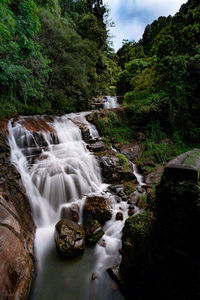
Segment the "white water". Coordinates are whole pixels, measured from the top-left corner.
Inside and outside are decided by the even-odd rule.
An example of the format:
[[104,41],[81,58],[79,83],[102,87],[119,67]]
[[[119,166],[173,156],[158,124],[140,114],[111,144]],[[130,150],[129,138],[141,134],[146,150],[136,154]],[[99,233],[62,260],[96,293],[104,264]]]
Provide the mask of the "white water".
[[105,99],[104,105],[104,109],[110,109],[117,108],[121,105],[118,104],[118,100],[116,96],[106,96]]
[[99,191],[102,189],[101,173],[97,162],[87,149],[85,144],[82,139],[81,132],[79,129],[70,119],[74,117],[72,114],[61,118],[56,118],[53,124],[50,124],[55,131],[59,143],[55,145],[52,140],[51,135],[47,133],[41,133],[47,145],[33,165],[30,165],[25,153],[28,144],[28,154],[33,155],[41,147],[36,143],[32,132],[28,131],[18,122],[12,127],[10,121],[9,128],[9,139],[11,150],[11,160],[16,166],[20,173],[27,192],[29,197],[33,215],[37,227],[43,227],[54,224],[59,218],[59,207],[65,203],[78,201],[84,195]]
[[141,186],[146,185],[144,181],[142,180],[144,180],[142,175],[140,174],[139,173],[136,165],[132,163],[133,168],[133,172],[139,184],[139,186]]
[[[99,136],[94,126],[90,125],[85,118],[86,113],[64,115],[66,116],[55,118],[54,122],[49,124],[54,130],[59,143],[54,145],[51,134],[40,132],[44,140],[48,146],[44,148],[38,158],[31,164],[28,158],[34,155],[40,148],[36,141],[32,132],[25,129],[21,124],[22,119],[15,123],[9,122],[9,141],[11,149],[11,160],[19,170],[29,198],[34,220],[37,226],[36,241],[36,248],[39,262],[41,262],[46,249],[53,238],[54,225],[60,220],[60,212],[62,207],[71,205],[69,203],[77,203],[82,208],[85,199],[84,195],[95,194],[101,194],[110,197],[113,215],[112,220],[105,225],[105,235],[103,238],[106,242],[106,247],[97,246],[97,254],[101,247],[105,255],[101,255],[100,259],[105,262],[113,256],[120,257],[118,252],[121,242],[121,230],[127,217],[127,203],[118,204],[110,193],[102,193],[105,189],[106,185],[102,184],[101,173],[98,163],[94,156],[87,150],[86,145],[82,138],[81,132],[74,122],[80,122],[88,126],[92,137],[95,138]],[[124,221],[115,221],[115,215],[120,210],[124,215]],[[97,264],[98,266],[107,268],[107,263],[98,263],[98,259],[99,255],[97,255]]]
[[[93,155],[89,152],[83,139],[80,129],[74,124],[81,123],[88,127],[92,138],[98,138],[98,133],[95,127],[87,122],[85,117],[88,113],[77,113],[55,118],[53,123],[48,123],[54,130],[54,140],[51,133],[40,132],[43,142],[43,147],[36,141],[34,133],[27,130],[20,124],[25,117],[16,122],[10,121],[9,126],[9,141],[11,149],[11,160],[20,173],[29,198],[34,220],[37,227],[35,245],[37,256],[39,270],[43,268],[43,264],[46,254],[53,245],[53,237],[55,224],[61,219],[60,214],[62,207],[67,207],[74,203],[78,204],[81,212],[87,195],[93,194],[98,195],[102,195],[110,198],[112,214],[112,219],[105,224],[104,229],[105,234],[96,246],[95,253],[96,265],[94,269],[95,273],[101,273],[101,271],[114,266],[120,262],[121,235],[125,220],[128,216],[128,204],[124,202],[117,203],[114,196],[105,190],[108,185],[102,184],[101,171],[97,161]],[[115,221],[116,213],[120,211],[123,215],[123,221]],[[134,172],[137,176],[139,184],[142,184],[142,179],[137,173],[134,166]],[[36,153],[37,157],[33,160]]]

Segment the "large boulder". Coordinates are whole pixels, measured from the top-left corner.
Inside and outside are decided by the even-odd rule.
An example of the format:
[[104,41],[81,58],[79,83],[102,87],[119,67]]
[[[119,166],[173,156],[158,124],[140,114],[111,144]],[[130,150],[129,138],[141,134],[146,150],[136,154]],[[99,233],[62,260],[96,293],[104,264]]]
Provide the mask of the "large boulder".
[[102,141],[98,141],[98,142],[88,145],[87,144],[87,149],[88,147],[89,151],[94,152],[101,152],[105,150],[105,145]]
[[[153,220],[151,215],[147,211],[143,211],[136,215],[132,216],[126,220],[125,225],[123,229],[122,240],[122,250],[121,248],[122,259],[119,270],[121,279],[122,288],[124,291],[127,299],[132,299],[133,288],[134,290],[134,298],[138,300],[139,299],[147,299],[147,293],[146,278],[144,275],[150,264],[150,260],[149,256],[150,252],[150,248],[149,244],[152,225]],[[149,276],[148,280],[151,281],[151,276]],[[144,297],[140,297],[141,294]]]
[[112,214],[110,208],[110,204],[108,199],[104,197],[100,196],[88,196],[86,199],[86,201],[83,208],[83,220],[84,224],[88,224],[89,223],[93,220],[98,220],[101,225],[105,224],[104,223],[112,218]]
[[130,181],[136,179],[134,174],[133,173],[133,168],[131,163],[127,160],[127,163],[124,167],[124,164],[123,166],[119,157],[115,156],[107,155],[109,156],[99,156],[100,165],[102,169],[102,175],[104,179],[107,183],[120,183],[124,181]]
[[86,240],[87,242],[91,244],[95,244],[104,234],[104,233],[102,229],[101,224],[96,220],[92,220],[90,223],[86,224],[85,228]]
[[61,218],[64,219],[68,219],[76,223],[80,222],[79,221],[79,215],[80,209],[78,205],[79,204],[74,203],[70,206],[66,207],[62,207],[61,214]]
[[85,247],[85,233],[81,225],[79,225],[76,223],[70,220],[66,219],[62,219],[56,224],[55,231],[55,240],[58,251],[60,255],[67,258],[74,257],[80,254],[84,251]]

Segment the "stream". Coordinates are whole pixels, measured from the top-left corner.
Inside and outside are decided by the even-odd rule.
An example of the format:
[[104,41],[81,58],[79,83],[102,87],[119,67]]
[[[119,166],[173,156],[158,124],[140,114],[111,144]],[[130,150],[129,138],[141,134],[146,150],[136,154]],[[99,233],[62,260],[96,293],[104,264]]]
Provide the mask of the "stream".
[[[89,128],[92,139],[98,139],[99,135],[95,127],[86,121],[86,112],[69,114],[59,117],[55,117],[51,120],[43,122],[52,130],[42,130],[36,134],[24,124],[29,121],[30,117],[23,117],[9,122],[9,142],[11,150],[11,161],[19,171],[29,199],[33,217],[36,225],[35,248],[38,269],[37,276],[29,300],[100,300],[120,300],[124,299],[115,282],[111,279],[106,270],[119,264],[121,259],[119,251],[121,244],[121,234],[124,223],[128,216],[128,204],[124,202],[117,203],[114,196],[108,191],[108,184],[103,184],[100,167],[94,155],[92,155],[82,137],[81,131],[73,120],[78,119]],[[69,260],[60,258],[55,247],[54,236],[55,225],[61,218],[62,209],[76,203],[80,210],[80,223],[82,209],[87,195],[100,195],[109,198],[111,203],[112,219],[105,224],[104,229],[105,234],[95,246],[86,248],[84,253],[77,258]],[[104,105],[105,109],[118,107],[117,98],[108,96]],[[133,171],[138,181],[139,185],[143,185],[142,177],[138,174],[136,166],[133,164]],[[114,219],[119,208],[123,214],[123,221]],[[33,123],[38,124],[38,116],[31,117]]]

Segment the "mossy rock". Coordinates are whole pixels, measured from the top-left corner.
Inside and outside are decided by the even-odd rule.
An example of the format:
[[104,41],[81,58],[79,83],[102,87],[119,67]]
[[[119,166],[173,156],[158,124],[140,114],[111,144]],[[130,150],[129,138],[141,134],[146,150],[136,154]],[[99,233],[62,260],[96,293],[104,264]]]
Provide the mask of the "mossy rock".
[[58,251],[61,256],[68,258],[74,257],[81,254],[84,251],[85,247],[85,233],[81,225],[79,225],[70,220],[66,219],[62,219],[56,224],[55,231],[55,240]]
[[100,238],[104,235],[104,233],[102,229],[101,225],[98,220],[93,220],[85,226],[86,241],[90,244],[96,244]]
[[107,221],[111,219],[112,218],[112,214],[110,208],[110,204],[108,199],[104,197],[100,196],[88,196],[86,199],[86,201],[83,208],[83,220],[84,224],[87,224],[93,221],[94,220],[96,220],[102,225]]

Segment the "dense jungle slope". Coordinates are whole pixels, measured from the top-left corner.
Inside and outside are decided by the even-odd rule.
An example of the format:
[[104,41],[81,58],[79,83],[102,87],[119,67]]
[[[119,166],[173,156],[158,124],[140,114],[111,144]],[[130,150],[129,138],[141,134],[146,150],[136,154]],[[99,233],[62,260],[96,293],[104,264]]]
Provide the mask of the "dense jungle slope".
[[190,0],[185,4],[181,8],[175,16],[161,17],[146,27],[142,38],[138,43],[134,42],[125,42],[123,46],[118,52],[119,60],[119,64],[122,70],[119,75],[117,86],[117,95],[124,95],[124,106],[128,114],[132,124],[137,123],[144,127],[150,143],[152,142],[156,143],[160,140],[170,137],[179,149],[184,149],[188,147],[184,144],[194,145],[199,143],[200,131],[199,111],[200,107],[199,95],[200,90],[200,1]]
[[108,33],[106,19],[107,10],[102,1],[44,0],[3,0],[0,4],[0,104],[0,116],[10,116],[18,113],[31,114],[48,112],[61,113],[87,109],[92,97],[107,92],[109,85],[113,85],[115,81],[115,76],[113,69],[117,70],[113,52],[108,46]]

